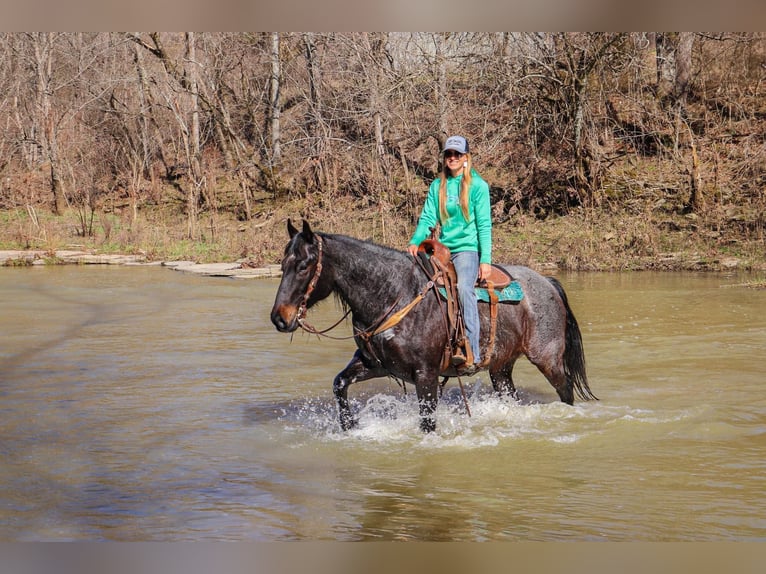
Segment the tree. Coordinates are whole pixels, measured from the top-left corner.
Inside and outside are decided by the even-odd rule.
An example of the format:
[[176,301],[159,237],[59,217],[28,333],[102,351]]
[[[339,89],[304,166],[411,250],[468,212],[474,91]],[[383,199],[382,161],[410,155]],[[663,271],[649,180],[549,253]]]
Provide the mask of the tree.
[[50,187],[53,197],[53,212],[58,216],[67,208],[62,179],[58,138],[60,123],[60,118],[57,107],[52,104],[55,88],[53,74],[54,65],[55,43],[59,34],[48,32],[27,33],[26,38],[29,48],[29,59],[35,78],[31,133],[32,138],[37,144],[48,164]]
[[271,68],[271,73],[269,79],[269,127],[271,150],[271,155],[269,159],[269,165],[273,169],[281,163],[281,128],[280,124],[281,106],[280,92],[281,72],[280,45],[280,35],[277,31],[270,34],[271,46],[270,56]]
[[522,49],[522,55],[527,61],[526,79],[539,91],[536,104],[540,108],[532,111],[545,139],[559,139],[570,149],[572,186],[580,203],[598,201],[596,196],[601,176],[599,153],[595,145],[592,93],[607,69],[621,59],[624,53],[623,43],[628,36],[620,33],[611,34],[597,33],[557,33],[550,36],[534,34],[525,36],[519,45]]
[[307,165],[309,174],[306,183],[310,190],[322,191],[325,186],[324,177],[326,171],[324,153],[327,144],[324,134],[324,130],[321,78],[321,67],[317,57],[317,47],[314,33],[304,33],[302,37],[308,85],[307,110],[305,114],[305,129],[308,140],[308,157],[304,165]]
[[[161,63],[168,74],[160,93],[165,105],[175,119],[178,130],[183,168],[188,184],[186,191],[187,205],[187,233],[190,238],[196,239],[199,201],[205,193],[204,187],[206,183],[202,167],[200,133],[200,95],[198,87],[198,68],[201,63],[197,60],[195,37],[194,33],[190,32],[185,33],[182,45],[182,55],[173,57],[159,33],[154,32],[149,34],[150,43],[140,37],[129,33],[128,37],[155,56]],[[179,166],[174,165],[169,169],[177,170]]]

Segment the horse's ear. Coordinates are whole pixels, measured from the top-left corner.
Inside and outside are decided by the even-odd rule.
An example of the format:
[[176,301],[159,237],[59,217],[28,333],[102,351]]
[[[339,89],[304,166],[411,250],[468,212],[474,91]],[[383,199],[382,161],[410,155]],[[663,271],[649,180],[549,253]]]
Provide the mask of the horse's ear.
[[298,231],[293,225],[290,219],[288,217],[287,224],[287,229],[290,239],[292,239],[295,235],[299,233]]
[[313,233],[307,220],[303,220],[303,227],[302,234],[305,240],[309,243],[313,243]]

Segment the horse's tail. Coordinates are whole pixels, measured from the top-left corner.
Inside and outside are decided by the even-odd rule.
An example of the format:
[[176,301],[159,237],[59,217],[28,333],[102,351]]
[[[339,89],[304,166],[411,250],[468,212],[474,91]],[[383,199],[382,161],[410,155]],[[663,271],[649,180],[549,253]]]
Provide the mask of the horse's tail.
[[563,287],[558,280],[552,277],[547,278],[556,289],[566,309],[566,328],[564,358],[564,368],[566,379],[572,386],[579,398],[583,400],[599,399],[591,392],[588,384],[585,365],[585,359],[580,328],[568,302],[568,299]]

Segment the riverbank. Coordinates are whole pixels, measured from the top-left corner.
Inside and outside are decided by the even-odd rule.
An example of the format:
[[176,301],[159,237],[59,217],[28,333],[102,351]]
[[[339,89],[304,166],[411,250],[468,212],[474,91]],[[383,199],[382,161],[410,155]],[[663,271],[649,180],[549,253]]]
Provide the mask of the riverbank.
[[273,264],[255,267],[245,261],[240,262],[220,263],[199,263],[192,261],[148,261],[146,255],[105,254],[76,250],[58,250],[54,251],[32,250],[0,250],[0,266],[17,267],[51,265],[139,265],[162,266],[176,271],[206,276],[227,277],[238,279],[261,278],[272,278],[281,276],[280,265]]
[[[308,212],[313,230],[344,234],[403,250],[415,224],[413,216],[392,205],[372,207],[349,201],[324,202],[315,198],[291,201],[282,205],[266,202],[252,219],[244,222],[225,212],[200,214],[198,238],[189,240],[184,214],[146,209],[134,221],[128,213],[114,211],[100,215],[91,235],[79,234],[74,211],[59,217],[41,213],[33,222],[27,212],[19,210],[0,212],[0,265],[107,264],[161,264],[179,271],[235,277],[276,277],[287,239],[286,220],[297,222]],[[557,271],[638,271],[642,270],[744,272],[766,275],[766,241],[759,227],[754,231],[729,220],[659,211],[648,205],[634,213],[576,209],[565,216],[551,216],[542,220],[518,211],[508,215],[495,208],[493,232],[493,261],[525,265],[545,274]]]
[[[110,265],[133,266],[157,266],[180,272],[203,276],[239,279],[281,278],[281,269],[279,264],[271,264],[256,266],[247,261],[208,263],[200,263],[186,260],[170,261],[148,261],[146,255],[102,254],[79,250],[58,250],[54,251],[32,250],[0,250],[0,267],[17,267],[59,265]],[[766,280],[757,278],[736,286],[766,289]],[[724,270],[736,270],[738,261],[733,258],[729,260],[724,260]],[[558,270],[556,264],[540,265],[549,272]]]

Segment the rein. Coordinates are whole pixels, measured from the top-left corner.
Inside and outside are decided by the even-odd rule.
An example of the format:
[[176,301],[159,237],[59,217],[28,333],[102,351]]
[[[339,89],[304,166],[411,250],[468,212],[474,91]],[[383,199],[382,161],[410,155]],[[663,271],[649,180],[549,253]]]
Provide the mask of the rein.
[[359,336],[369,347],[369,341],[376,335],[397,325],[413,308],[419,304],[431,289],[435,289],[436,279],[440,272],[436,271],[434,275],[415,298],[404,307],[392,315],[390,314],[402,298],[400,297],[384,312],[382,316],[369,327],[363,330],[355,329],[355,333],[349,336],[341,337],[333,336],[326,334],[342,323],[351,312],[351,308],[333,325],[320,331],[305,320],[308,308],[308,301],[318,283],[323,267],[323,241],[320,235],[315,234],[318,247],[317,264],[310,282],[298,308],[298,316],[297,321],[299,326],[308,333],[336,340],[346,340]]
[[[398,303],[401,297],[397,299],[391,307],[383,314],[381,318],[370,327],[356,334],[366,342],[369,342],[374,336],[395,326],[417,305],[422,301],[427,294],[435,285],[435,278],[432,278],[423,288],[420,292],[411,302],[391,316],[389,315],[393,309]],[[384,321],[387,316],[389,318]]]

